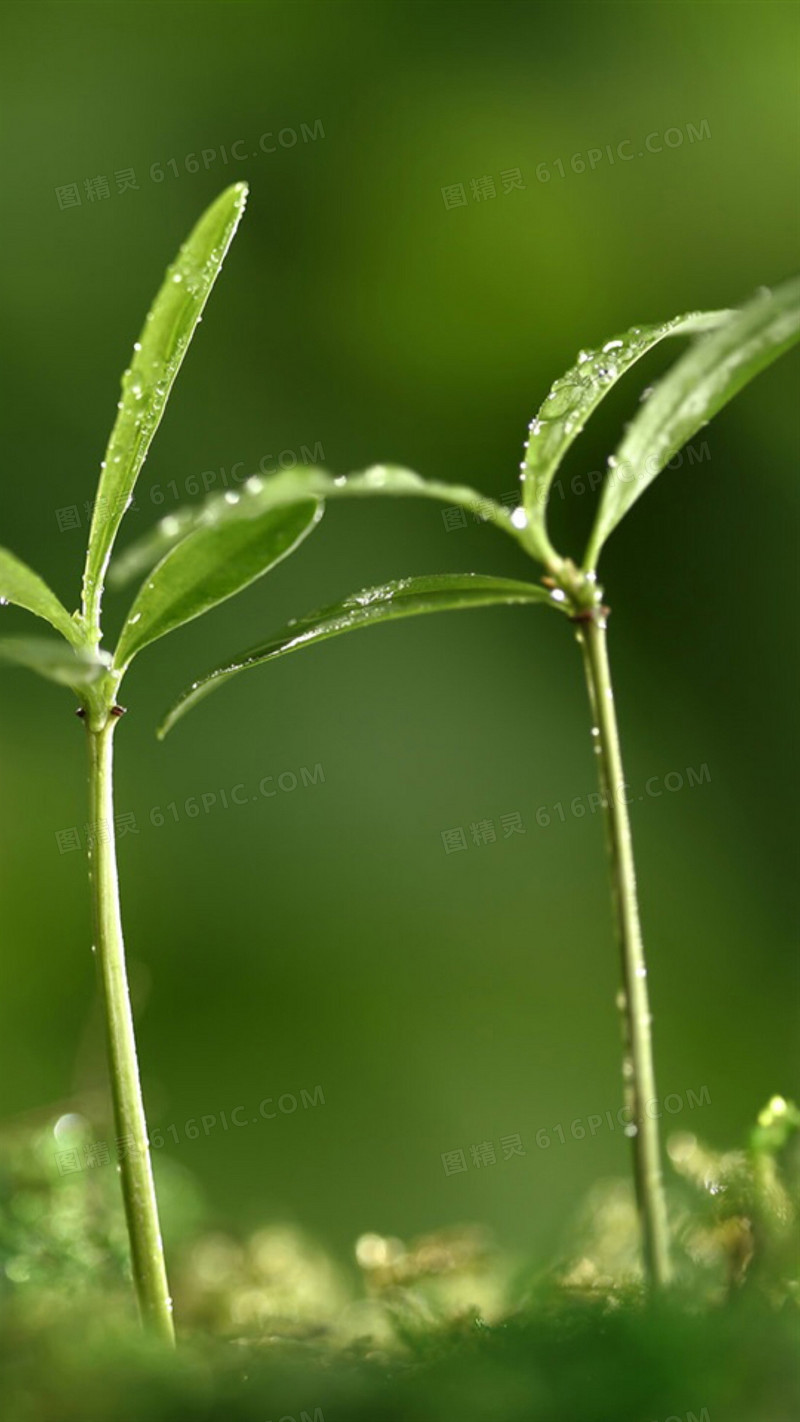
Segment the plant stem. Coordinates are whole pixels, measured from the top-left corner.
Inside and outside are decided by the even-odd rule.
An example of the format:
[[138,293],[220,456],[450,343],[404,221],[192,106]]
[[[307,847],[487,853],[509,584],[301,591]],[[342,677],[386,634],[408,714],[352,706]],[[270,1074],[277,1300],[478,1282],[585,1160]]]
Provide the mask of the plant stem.
[[119,899],[114,826],[113,769],[113,739],[116,717],[107,713],[104,718],[87,718],[89,753],[89,781],[92,831],[89,858],[95,929],[95,948],[99,965],[107,1031],[110,1076],[115,1126],[121,1158],[121,1180],[131,1252],[132,1272],[142,1320],[156,1335],[174,1346],[174,1330],[150,1156],[125,961]]
[[662,1288],[671,1278],[668,1225],[661,1171],[658,1121],[647,1112],[656,1099],[646,964],[641,933],[631,832],[625,795],[626,791],[606,641],[605,609],[596,607],[576,621],[594,719],[592,736],[597,757],[607,834],[613,902],[621,959],[623,987],[619,997],[624,1039],[623,1082],[633,1152],[637,1202],[641,1224],[645,1275],[651,1284]]

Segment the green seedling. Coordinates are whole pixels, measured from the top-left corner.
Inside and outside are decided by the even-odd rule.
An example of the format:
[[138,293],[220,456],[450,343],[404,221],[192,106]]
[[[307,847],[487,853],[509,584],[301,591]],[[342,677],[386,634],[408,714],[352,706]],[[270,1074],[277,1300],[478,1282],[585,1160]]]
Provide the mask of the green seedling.
[[[668,462],[743,386],[797,340],[800,333],[800,280],[794,279],[772,293],[765,292],[739,310],[689,314],[656,326],[635,327],[595,350],[581,351],[573,368],[553,386],[529,428],[521,467],[520,505],[511,511],[470,488],[425,480],[404,469],[379,465],[352,477],[335,477],[318,469],[294,470],[266,480],[250,480],[238,502],[218,496],[169,518],[119,560],[117,571],[122,580],[156,565],[155,580],[166,556],[179,556],[200,534],[248,523],[266,511],[294,505],[299,497],[421,496],[471,508],[511,538],[545,570],[540,583],[466,573],[407,578],[359,592],[293,623],[261,644],[224,661],[193,683],[169,712],[159,732],[162,736],[193,706],[242,671],[345,632],[412,615],[500,603],[545,605],[568,618],[582,651],[592,715],[592,740],[597,761],[609,852],[613,910],[621,958],[622,985],[619,997],[624,1039],[623,1077],[641,1229],[644,1273],[650,1285],[666,1286],[671,1270],[658,1123],[645,1108],[656,1096],[649,1000],[625,782],[607,646],[607,608],[597,572],[600,552],[619,522]],[[609,464],[594,526],[581,564],[555,550],[547,530],[547,503],[552,481],[565,454],[605,395],[636,361],[669,336],[691,336],[691,345],[642,403]]]
[[80,610],[70,614],[43,580],[10,552],[0,548],[0,601],[21,606],[49,623],[60,638],[0,638],[0,658],[27,667],[74,691],[88,739],[90,812],[93,829],[89,860],[96,951],[107,1030],[110,1082],[116,1133],[127,1143],[120,1170],[135,1287],[142,1317],[165,1341],[174,1341],[173,1321],[152,1171],[125,962],[114,837],[113,737],[122,708],[119,704],[120,685],[135,656],[150,644],[246,587],[294,550],[317,524],[324,506],[314,493],[254,513],[254,518],[198,527],[165,556],[137,593],[113,654],[102,647],[101,606],[107,570],[117,533],[178,372],[245,207],[247,187],[240,183],[226,190],[203,215],[166,274],[123,377],[118,412],[101,469],[89,537]]

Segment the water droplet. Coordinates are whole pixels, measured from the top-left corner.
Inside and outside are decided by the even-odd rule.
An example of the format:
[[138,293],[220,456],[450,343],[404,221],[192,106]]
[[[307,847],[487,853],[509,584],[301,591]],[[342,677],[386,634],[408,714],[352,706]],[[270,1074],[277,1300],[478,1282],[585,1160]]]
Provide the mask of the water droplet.
[[177,284],[182,282],[183,278],[181,272],[175,272],[172,277],[172,281]]
[[638,1134],[638,1126],[633,1123],[625,1125],[624,1134],[629,1138],[635,1138]]
[[552,590],[550,596],[552,600],[558,603],[562,603],[566,602],[566,593],[561,589],[557,588]]
[[612,340],[606,343],[602,348],[604,353],[617,348],[622,348],[623,344],[622,340],[616,339],[618,340]]
[[225,502],[231,505],[238,504],[240,495],[230,490],[225,492],[224,497]]
[[142,347],[141,342],[137,341],[134,344],[134,350],[137,352],[141,351]]
[[260,493],[263,488],[263,481],[257,476],[250,476],[245,483],[245,489],[249,494],[254,495]]
[[518,529],[523,529],[527,527],[528,521],[528,517],[526,511],[521,507],[516,507],[511,514],[511,521],[514,527]]
[[59,1117],[53,1128],[53,1134],[56,1140],[60,1140],[74,1131],[83,1129],[87,1124],[86,1120],[81,1114],[70,1112]]
[[135,614],[128,619],[128,625],[131,626],[136,624],[140,620],[141,616],[141,612]]
[[367,607],[379,601],[387,601],[391,600],[392,592],[392,587],[384,586],[366,590],[353,596],[352,600],[357,606]]
[[635,972],[636,978],[645,978],[647,975],[647,968],[641,965],[636,968]]

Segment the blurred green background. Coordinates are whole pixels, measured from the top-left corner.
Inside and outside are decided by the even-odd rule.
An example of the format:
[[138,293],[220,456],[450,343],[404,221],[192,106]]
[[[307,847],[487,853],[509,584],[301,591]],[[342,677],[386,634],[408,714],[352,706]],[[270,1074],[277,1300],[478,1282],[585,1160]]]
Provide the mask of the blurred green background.
[[[793,271],[797,248],[797,9],[786,4],[334,4],[41,4],[4,7],[3,542],[32,562],[74,607],[91,499],[123,367],[164,268],[203,207],[231,180],[250,181],[249,208],[150,455],[122,543],[186,499],[186,480],[221,488],[226,478],[313,454],[338,473],[383,458],[502,496],[514,489],[526,421],[577,351],[635,323],[738,302]],[[616,972],[600,818],[586,809],[595,785],[580,661],[563,622],[521,608],[410,622],[318,649],[243,678],[195,712],[162,746],[152,735],[158,716],[193,675],[302,612],[369,583],[408,573],[468,569],[528,577],[524,556],[483,526],[448,527],[440,506],[389,502],[334,507],[298,556],[224,608],[152,649],[129,676],[118,743],[118,807],[137,824],[120,842],[122,888],[149,1115],[174,1160],[199,1176],[220,1222],[298,1221],[344,1255],[364,1229],[406,1235],[469,1218],[489,1223],[503,1243],[544,1259],[592,1181],[628,1169],[626,1141],[604,1118],[620,1104]],[[696,440],[697,459],[663,476],[611,542],[604,568],[651,969],[660,1093],[711,1097],[669,1119],[718,1143],[738,1141],[769,1094],[796,1091],[796,544],[798,432],[795,355],[763,375]],[[2,993],[0,997],[0,1112],[5,1120],[76,1108],[105,1087],[83,854],[56,837],[87,822],[83,736],[66,694],[8,670],[0,701]],[[565,551],[580,552],[597,496],[568,489],[601,467],[644,387],[676,356],[677,346],[654,353],[605,404],[572,452],[554,506],[555,533]],[[446,1175],[440,1155],[491,1140],[497,1163]],[[287,771],[299,784],[265,797],[258,784]],[[288,1099],[322,1086],[324,1103],[292,1111]],[[497,840],[474,846],[470,825],[492,819]],[[107,596],[108,633],[120,626],[126,600]],[[441,833],[459,826],[469,847],[446,854]],[[208,1135],[186,1139],[185,1122],[216,1114]],[[258,1103],[285,1094],[287,1112],[265,1121]],[[571,1139],[570,1125],[604,1116],[593,1138]],[[503,1160],[500,1139],[517,1133],[527,1154]],[[223,1131],[220,1114],[239,1105],[249,1124]],[[505,838],[500,817],[517,813],[525,830]],[[28,628],[24,614],[5,610],[8,631]]]

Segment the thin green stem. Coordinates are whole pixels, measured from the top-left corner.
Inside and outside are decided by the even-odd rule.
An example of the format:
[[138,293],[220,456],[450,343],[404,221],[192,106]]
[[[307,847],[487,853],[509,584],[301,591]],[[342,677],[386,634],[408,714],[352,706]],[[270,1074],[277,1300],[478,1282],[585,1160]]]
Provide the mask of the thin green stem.
[[105,718],[87,717],[91,819],[90,873],[95,927],[95,942],[105,1011],[114,1120],[121,1158],[120,1170],[135,1287],[143,1322],[167,1343],[174,1344],[174,1330],[148,1142],[128,984],[120,912],[114,828],[113,771],[113,739],[116,717],[106,712]]
[[619,997],[625,1047],[623,1081],[629,1125],[625,1128],[632,1141],[637,1201],[641,1224],[645,1274],[650,1283],[660,1288],[670,1281],[669,1233],[661,1170],[658,1122],[655,1115],[656,1094],[646,965],[641,932],[632,841],[623,768],[607,649],[605,611],[597,606],[576,620],[594,719],[592,734],[605,812],[613,900],[622,969],[622,990]]

